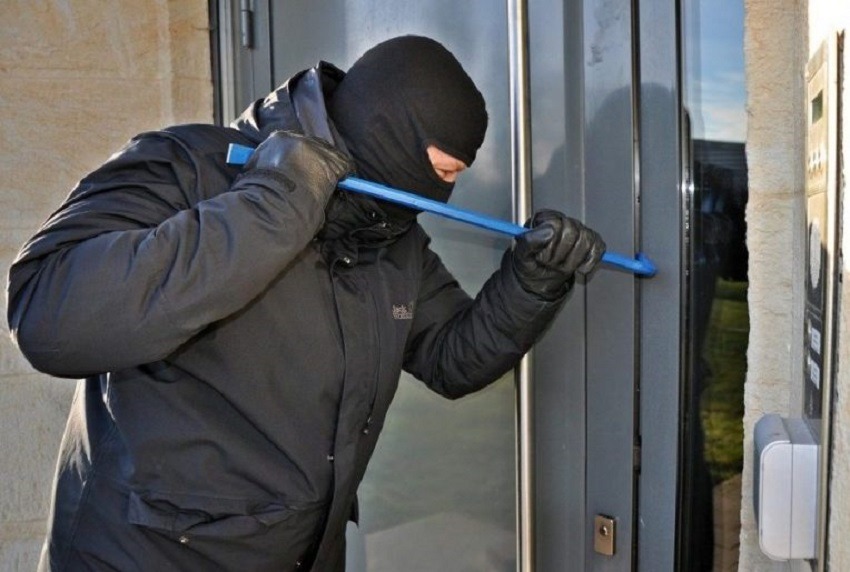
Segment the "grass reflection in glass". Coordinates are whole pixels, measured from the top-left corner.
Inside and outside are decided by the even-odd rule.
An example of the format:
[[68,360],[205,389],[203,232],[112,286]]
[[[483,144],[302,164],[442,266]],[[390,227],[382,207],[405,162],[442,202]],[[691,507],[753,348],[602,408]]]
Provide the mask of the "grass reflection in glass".
[[744,386],[747,365],[746,355],[749,326],[747,299],[747,283],[718,279],[703,356],[710,369],[709,382],[701,397],[701,417],[705,433],[705,456],[714,483],[719,483],[741,473],[743,465],[743,440]]

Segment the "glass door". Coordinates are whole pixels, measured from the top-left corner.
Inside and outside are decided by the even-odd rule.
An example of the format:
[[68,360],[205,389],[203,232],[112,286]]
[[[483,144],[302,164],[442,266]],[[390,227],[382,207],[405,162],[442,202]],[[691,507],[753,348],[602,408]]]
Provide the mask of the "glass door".
[[719,572],[738,569],[743,448],[744,389],[748,333],[747,282],[748,255],[746,245],[747,164],[745,150],[746,126],[746,97],[744,67],[744,0],[686,0],[683,4],[683,102],[687,147],[685,171],[692,216],[688,261],[691,271],[689,302],[690,334],[688,338],[683,433],[681,567],[686,570]]

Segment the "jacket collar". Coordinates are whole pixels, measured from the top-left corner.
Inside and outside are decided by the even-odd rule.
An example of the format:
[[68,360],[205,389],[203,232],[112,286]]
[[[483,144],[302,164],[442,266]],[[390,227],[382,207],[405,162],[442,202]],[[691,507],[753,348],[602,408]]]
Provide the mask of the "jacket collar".
[[374,252],[393,243],[412,228],[415,222],[404,224],[395,223],[389,220],[377,204],[370,198],[339,190],[332,197],[326,210],[326,222],[315,239],[321,242],[322,253],[329,262],[335,259],[348,259],[348,265],[357,264],[363,252]]

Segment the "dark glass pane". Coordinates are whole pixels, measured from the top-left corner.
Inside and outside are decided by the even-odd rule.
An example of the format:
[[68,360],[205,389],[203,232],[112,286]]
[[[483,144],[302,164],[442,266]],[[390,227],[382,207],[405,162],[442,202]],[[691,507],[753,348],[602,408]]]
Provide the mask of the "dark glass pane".
[[740,521],[741,476],[743,464],[743,404],[748,332],[746,227],[747,171],[745,148],[746,122],[743,47],[743,0],[686,0],[683,13],[684,81],[685,106],[691,134],[688,170],[692,184],[690,252],[691,256],[689,354],[685,419],[685,459],[683,499],[682,569],[692,571],[722,571],[738,569]]

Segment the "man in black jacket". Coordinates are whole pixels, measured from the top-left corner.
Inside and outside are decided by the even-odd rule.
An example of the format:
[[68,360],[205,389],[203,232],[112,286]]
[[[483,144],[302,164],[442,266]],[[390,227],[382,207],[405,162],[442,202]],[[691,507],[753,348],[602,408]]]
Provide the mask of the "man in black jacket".
[[[592,271],[605,247],[595,232],[557,212],[538,212],[474,300],[463,291],[432,250],[414,211],[338,191],[335,183],[349,172],[445,202],[459,173],[473,162],[488,123],[483,98],[452,54],[434,40],[409,36],[383,42],[363,55],[346,74],[326,63],[298,74],[263,100],[255,102],[230,128],[186,124],[138,136],[82,181],[21,251],[9,272],[8,317],[13,337],[34,368],[55,376],[81,378],[60,451],[49,532],[39,570],[343,570],[345,525],[403,368],[446,397],[455,398],[485,387],[515,365],[559,311],[577,273]],[[244,169],[226,164],[225,153],[230,143],[258,146]]]

